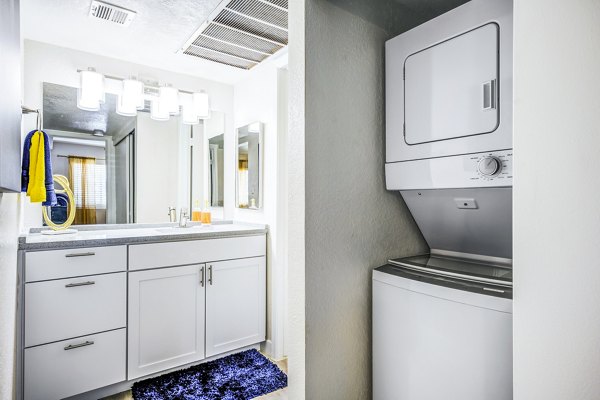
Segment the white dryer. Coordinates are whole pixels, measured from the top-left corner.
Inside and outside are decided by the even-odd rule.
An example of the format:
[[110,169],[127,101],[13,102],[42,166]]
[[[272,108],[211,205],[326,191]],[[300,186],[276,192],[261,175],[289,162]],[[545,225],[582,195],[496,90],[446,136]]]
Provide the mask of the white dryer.
[[386,183],[389,190],[397,190],[466,187],[511,186],[512,179],[512,2],[505,0],[474,0],[386,42]]

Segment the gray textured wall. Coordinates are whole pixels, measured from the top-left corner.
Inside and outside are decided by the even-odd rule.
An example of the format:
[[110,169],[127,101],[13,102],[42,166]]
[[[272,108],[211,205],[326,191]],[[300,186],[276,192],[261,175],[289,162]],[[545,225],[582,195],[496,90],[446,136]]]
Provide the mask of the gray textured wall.
[[350,400],[371,398],[371,271],[389,258],[420,253],[428,248],[399,194],[386,191],[384,177],[384,44],[386,34],[383,30],[323,0],[308,0],[306,15],[306,165],[306,399]]

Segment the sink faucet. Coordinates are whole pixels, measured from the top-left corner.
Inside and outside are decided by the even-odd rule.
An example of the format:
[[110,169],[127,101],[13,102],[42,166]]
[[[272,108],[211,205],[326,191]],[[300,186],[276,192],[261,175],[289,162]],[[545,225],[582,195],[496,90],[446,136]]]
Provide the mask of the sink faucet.
[[189,218],[188,211],[189,210],[185,207],[182,207],[180,213],[179,227],[183,228],[187,227],[187,223]]
[[177,222],[176,217],[176,208],[174,207],[169,207],[169,218],[171,223]]

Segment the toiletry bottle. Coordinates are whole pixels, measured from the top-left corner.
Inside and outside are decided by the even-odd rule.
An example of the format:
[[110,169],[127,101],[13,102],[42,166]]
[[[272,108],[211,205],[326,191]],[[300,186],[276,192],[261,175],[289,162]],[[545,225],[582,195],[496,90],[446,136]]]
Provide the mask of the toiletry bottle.
[[205,203],[205,207],[202,211],[201,216],[201,223],[205,225],[210,225],[211,223],[211,212],[209,207],[209,203],[208,199]]
[[192,221],[197,222],[201,222],[202,216],[202,209],[201,209],[199,200],[196,200],[194,206],[192,210]]

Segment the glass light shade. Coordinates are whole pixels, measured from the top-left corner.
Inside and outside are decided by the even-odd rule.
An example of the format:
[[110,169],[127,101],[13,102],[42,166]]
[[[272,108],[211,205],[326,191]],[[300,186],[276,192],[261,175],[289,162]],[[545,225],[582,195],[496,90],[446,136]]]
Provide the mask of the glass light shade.
[[133,79],[127,79],[122,81],[122,93],[123,101],[128,107],[132,107],[130,105],[132,102],[139,111],[145,108],[144,95],[144,86],[143,82]]
[[119,95],[117,99],[116,109],[116,113],[123,116],[132,117],[136,116],[138,111],[135,103],[131,101],[126,101],[127,99],[124,95]]
[[169,120],[170,116],[168,109],[165,106],[160,98],[156,98],[151,101],[151,111],[150,113],[151,119],[159,121],[165,121]]
[[78,90],[77,103],[77,107],[83,110],[92,111],[98,111],[100,108],[100,103],[104,103],[105,99],[104,86],[104,79],[103,75],[92,70],[80,71],[80,86]]
[[159,97],[161,102],[167,110],[169,114],[174,115],[179,115],[179,91],[175,88],[168,86],[164,86],[159,88]]
[[203,92],[199,93],[193,93],[192,97],[193,105],[196,113],[200,119],[206,119],[210,117],[209,103],[209,99],[207,94]]
[[199,119],[192,102],[190,98],[190,101],[185,101],[182,106],[182,123],[188,125],[194,125],[199,124]]

